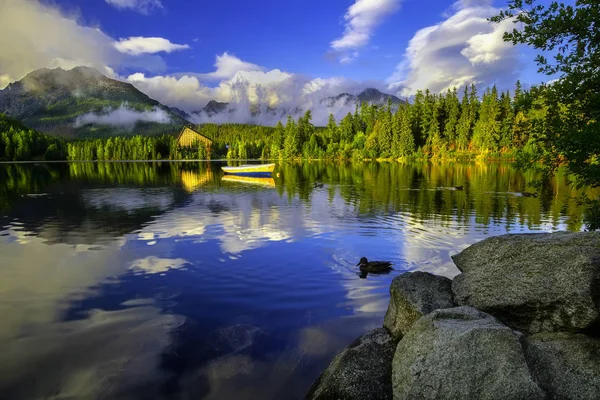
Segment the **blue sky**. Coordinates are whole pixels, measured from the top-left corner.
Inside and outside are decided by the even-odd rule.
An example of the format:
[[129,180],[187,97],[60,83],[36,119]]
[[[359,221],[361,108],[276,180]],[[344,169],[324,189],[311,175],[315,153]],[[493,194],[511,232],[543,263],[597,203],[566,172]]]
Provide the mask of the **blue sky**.
[[408,42],[419,28],[430,25],[440,20],[442,13],[452,5],[453,1],[443,0],[408,0],[401,2],[398,10],[385,18],[375,30],[369,44],[360,50],[365,55],[352,64],[341,64],[330,57],[330,42],[344,33],[343,15],[355,1],[334,0],[330,1],[316,0],[291,1],[271,0],[249,1],[242,0],[204,1],[174,0],[164,1],[163,8],[155,8],[146,13],[141,13],[133,9],[119,9],[102,0],[58,0],[58,4],[66,13],[79,12],[83,24],[98,26],[107,34],[114,38],[125,38],[134,36],[163,37],[174,43],[182,43],[191,45],[190,51],[172,53],[164,56],[169,66],[169,72],[207,72],[212,70],[215,56],[226,51],[244,60],[272,69],[279,69],[312,76],[333,76],[342,75],[352,79],[363,80],[376,79],[385,80],[401,59]]
[[408,98],[418,90],[444,91],[451,87],[474,83],[482,88],[494,84],[503,90],[514,87],[514,82],[519,78],[527,85],[549,79],[537,74],[532,51],[523,47],[515,47],[502,41],[502,33],[514,25],[509,21],[497,26],[486,21],[504,5],[506,0],[278,0],[230,0],[212,1],[168,0],[4,0],[0,6],[0,88],[38,68],[71,68],[77,65],[93,66],[112,78],[126,81],[163,103],[192,111],[200,109],[210,100],[307,108],[324,97],[346,92],[357,93],[368,86]]

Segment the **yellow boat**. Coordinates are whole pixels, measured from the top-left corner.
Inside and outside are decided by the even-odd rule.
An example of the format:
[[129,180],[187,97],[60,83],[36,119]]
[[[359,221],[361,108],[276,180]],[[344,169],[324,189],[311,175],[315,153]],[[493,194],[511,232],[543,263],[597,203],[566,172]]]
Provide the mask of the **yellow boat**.
[[275,187],[276,185],[274,179],[269,177],[254,177],[234,175],[225,175],[222,177],[222,181],[231,182],[243,183],[263,186],[268,187]]
[[241,175],[252,176],[270,176],[274,169],[276,164],[250,164],[238,166],[227,166],[221,167],[223,171],[227,174]]

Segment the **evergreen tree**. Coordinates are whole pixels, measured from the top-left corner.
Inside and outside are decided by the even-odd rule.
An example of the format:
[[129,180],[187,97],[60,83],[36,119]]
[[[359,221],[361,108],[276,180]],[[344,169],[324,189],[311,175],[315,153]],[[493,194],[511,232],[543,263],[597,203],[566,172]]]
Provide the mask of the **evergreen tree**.
[[281,158],[283,155],[283,150],[285,138],[285,129],[280,120],[278,122],[273,133],[271,146],[270,157],[273,158]]
[[459,121],[460,113],[460,105],[457,93],[457,89],[455,87],[452,92],[448,91],[445,104],[446,110],[445,112],[447,117],[445,122],[444,131],[444,138],[452,145],[454,145],[457,139],[457,129]]
[[386,108],[386,110],[382,114],[380,121],[380,129],[377,136],[379,150],[378,152],[379,156],[384,158],[388,158],[392,156],[393,133],[392,120],[392,116],[390,108]]
[[400,129],[399,133],[398,142],[398,148],[397,152],[398,156],[402,157],[406,157],[410,155],[414,152],[415,148],[415,142],[413,134],[412,125],[412,120],[411,115],[410,108],[407,103],[404,107],[404,111],[402,112]]
[[469,102],[468,86],[465,86],[464,91],[463,97],[461,101],[460,110],[460,116],[456,130],[457,134],[457,138],[456,145],[457,149],[463,151],[467,149],[469,145],[471,138],[471,123],[470,116],[471,108]]
[[342,120],[339,127],[341,138],[341,142],[346,143],[351,142],[355,133],[353,125],[353,117],[351,113],[348,113]]
[[513,141],[513,125],[515,120],[514,109],[513,105],[511,101],[510,93],[508,91],[505,93],[503,92],[500,99],[500,129],[499,148],[502,149],[507,150],[512,147]]
[[425,139],[421,129],[421,121],[423,117],[423,113],[425,97],[422,91],[418,90],[415,95],[413,105],[411,108],[411,126],[414,139],[417,146],[421,146],[425,143]]
[[327,123],[326,133],[327,143],[339,143],[340,139],[340,132],[333,114],[331,113],[329,116],[328,125]]
[[429,130],[427,136],[427,145],[428,149],[431,154],[438,154],[443,146],[443,142],[441,138],[440,127],[438,116],[440,107],[439,103],[434,102],[432,106],[432,111],[431,120],[429,126]]
[[481,151],[493,151],[497,150],[498,141],[500,129],[500,124],[498,120],[499,112],[499,108],[497,96],[497,90],[495,85],[492,90],[486,90],[483,97],[478,119],[475,125],[472,139],[474,148],[475,148]]
[[298,150],[297,135],[297,126],[292,116],[288,116],[287,122],[285,128],[284,150],[283,148],[284,158],[289,159],[296,157],[298,155],[297,148]]
[[426,89],[424,97],[423,109],[420,124],[420,136],[425,144],[428,145],[430,144],[430,127],[433,121],[434,115],[435,104],[434,103],[435,99],[428,89]]

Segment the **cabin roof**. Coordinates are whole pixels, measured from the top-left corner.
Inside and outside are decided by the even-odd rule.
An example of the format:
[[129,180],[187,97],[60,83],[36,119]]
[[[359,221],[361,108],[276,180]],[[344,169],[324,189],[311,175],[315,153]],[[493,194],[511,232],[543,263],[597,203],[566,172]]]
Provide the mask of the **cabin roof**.
[[211,142],[212,144],[213,140],[203,135],[192,128],[188,126],[184,126],[180,132],[177,137],[177,142],[179,142],[182,136],[186,131],[187,130],[189,130],[196,134],[200,136],[207,141]]

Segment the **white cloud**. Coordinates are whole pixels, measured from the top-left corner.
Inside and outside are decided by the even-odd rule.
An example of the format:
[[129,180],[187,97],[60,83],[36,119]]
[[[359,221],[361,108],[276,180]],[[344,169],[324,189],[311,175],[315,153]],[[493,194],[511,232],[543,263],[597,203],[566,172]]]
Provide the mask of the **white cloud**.
[[197,75],[201,78],[210,79],[232,79],[238,72],[245,71],[263,71],[266,69],[258,65],[240,60],[239,58],[226,52],[216,56],[216,61],[214,65],[216,69],[214,72]]
[[402,89],[402,95],[406,96],[414,94],[418,90],[429,89],[434,92],[441,92],[453,87],[458,87],[473,83],[485,86],[496,84],[500,87],[512,86],[520,65],[517,49],[511,44],[503,41],[502,36],[504,32],[513,28],[513,22],[508,20],[498,24],[489,23],[487,19],[499,11],[491,6],[489,0],[463,0],[454,4],[453,13],[440,23],[419,30],[410,41],[405,53],[405,60],[399,64],[395,72],[388,80],[391,89]]
[[350,58],[345,52],[363,47],[368,44],[375,28],[382,23],[383,19],[394,12],[399,8],[400,0],[357,0],[348,9],[344,16],[345,24],[345,28],[343,36],[331,42],[331,46],[333,50],[342,53],[340,61],[344,63],[358,57],[358,53],[352,52]]
[[131,83],[137,88],[152,98],[157,100],[164,104],[181,108],[190,111],[196,111],[201,109],[206,103],[212,99],[219,101],[229,101],[229,95],[220,94],[218,89],[209,88],[201,84],[199,80],[194,76],[183,76],[178,78],[171,76],[160,76],[148,77],[142,73],[135,73],[125,78],[125,80]]
[[154,55],[145,55],[135,56],[121,53],[114,47],[114,39],[104,33],[99,29],[79,24],[76,18],[64,15],[59,9],[35,0],[0,0],[0,89],[9,83],[20,79],[33,70],[41,68],[55,68],[60,67],[66,69],[81,65],[97,68],[99,71],[107,72],[107,68],[127,67],[157,72],[165,71],[166,66],[161,57]]
[[109,4],[119,9],[130,9],[138,12],[142,14],[148,15],[152,11],[156,9],[162,9],[163,5],[160,0],[104,0]]
[[134,55],[147,54],[152,54],[162,52],[170,53],[176,51],[188,49],[191,47],[186,44],[176,44],[171,42],[167,39],[158,37],[129,37],[131,38],[122,39],[114,43],[115,48],[122,53]]
[[105,110],[105,112],[101,114],[89,113],[78,117],[75,122],[75,127],[82,126],[88,124],[96,124],[117,126],[121,126],[131,128],[138,122],[146,122],[169,123],[171,119],[167,112],[161,108],[155,107],[151,110],[142,112],[133,110],[128,107],[127,103],[123,103],[119,108]]

